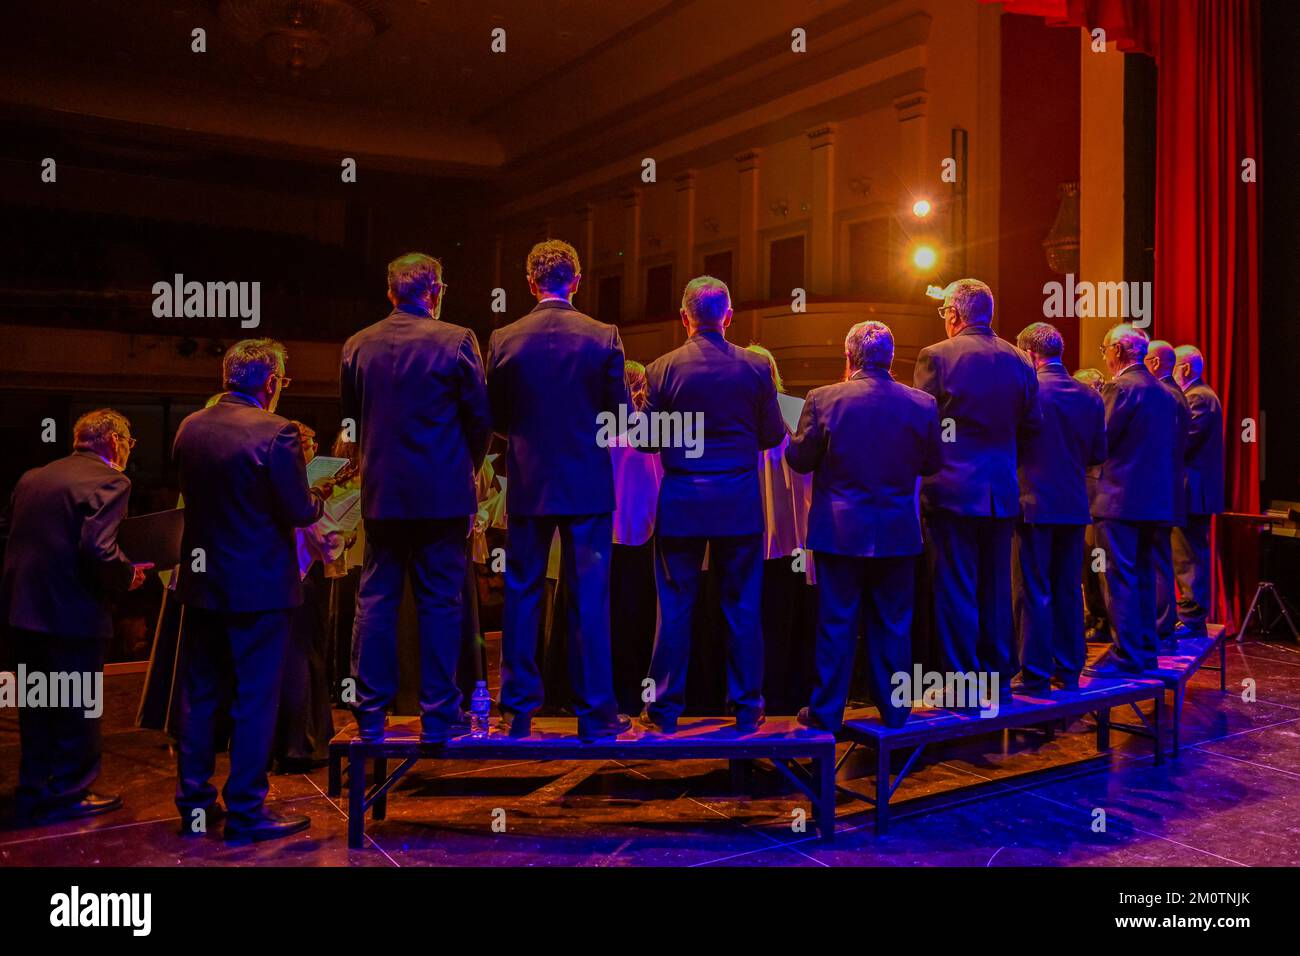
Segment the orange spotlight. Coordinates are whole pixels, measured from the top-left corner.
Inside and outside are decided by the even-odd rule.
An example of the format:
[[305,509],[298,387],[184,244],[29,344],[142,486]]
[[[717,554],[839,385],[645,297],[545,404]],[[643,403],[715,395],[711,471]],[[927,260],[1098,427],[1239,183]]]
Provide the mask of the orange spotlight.
[[933,246],[926,244],[916,246],[912,253],[912,262],[915,268],[923,272],[931,271],[935,266],[937,262],[937,252]]

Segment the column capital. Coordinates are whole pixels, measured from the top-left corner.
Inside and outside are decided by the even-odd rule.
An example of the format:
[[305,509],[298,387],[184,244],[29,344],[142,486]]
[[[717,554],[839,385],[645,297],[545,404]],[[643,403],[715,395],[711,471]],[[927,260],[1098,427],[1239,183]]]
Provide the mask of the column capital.
[[595,213],[595,204],[590,202],[584,202],[575,207],[575,211],[581,220],[585,221],[594,217]]
[[928,92],[924,90],[918,90],[903,95],[894,99],[893,104],[897,114],[897,118],[900,122],[924,116],[928,105]]
[[747,172],[758,168],[762,150],[756,147],[739,152],[733,156],[741,172]]
[[696,172],[693,168],[679,174],[674,177],[674,182],[678,191],[683,191],[695,188],[696,180]]
[[620,198],[625,208],[639,207],[642,199],[642,190],[639,188],[631,188],[624,191],[620,194]]
[[806,134],[809,141],[810,148],[814,150],[834,145],[837,133],[837,124],[827,122],[807,129]]

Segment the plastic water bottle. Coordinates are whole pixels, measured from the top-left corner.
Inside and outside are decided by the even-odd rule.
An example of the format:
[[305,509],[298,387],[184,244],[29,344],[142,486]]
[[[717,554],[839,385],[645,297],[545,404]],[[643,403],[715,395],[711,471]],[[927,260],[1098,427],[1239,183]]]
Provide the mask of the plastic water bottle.
[[486,737],[489,732],[489,722],[491,706],[491,699],[488,692],[486,680],[478,680],[472,696],[470,712],[471,720],[470,736],[476,738]]

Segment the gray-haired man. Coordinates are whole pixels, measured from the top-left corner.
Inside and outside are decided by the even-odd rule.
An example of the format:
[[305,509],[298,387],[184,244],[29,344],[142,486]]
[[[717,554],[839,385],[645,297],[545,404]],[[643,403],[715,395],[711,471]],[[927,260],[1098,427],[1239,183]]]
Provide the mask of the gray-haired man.
[[1106,455],[1105,414],[1103,401],[1095,389],[1071,377],[1062,363],[1063,337],[1055,327],[1039,321],[1022,330],[1016,343],[1032,360],[1038,381],[1039,428],[1024,436],[1018,450],[1018,473],[1022,514],[1016,526],[1013,550],[1013,605],[1020,665],[1019,688],[1036,695],[1049,691],[1053,680],[1067,689],[1075,689],[1086,658],[1081,580],[1085,530],[1090,521],[1089,500],[1085,478],[1087,468],[1103,463]]
[[[142,584],[146,565],[135,567],[117,545],[117,528],[126,514],[131,484],[123,472],[134,443],[127,420],[112,408],[88,412],[75,422],[72,454],[24,473],[13,492],[0,598],[18,661],[32,673],[102,675],[105,646],[113,632],[108,598]],[[96,795],[90,789],[100,770],[99,716],[90,716],[91,701],[54,701],[55,706],[17,708],[21,750],[16,810],[22,822],[43,822],[95,815],[121,807],[121,797]]]
[[1009,702],[1011,677],[1015,673],[1011,589],[1011,543],[1015,518],[1020,509],[1017,475],[1017,436],[1036,422],[1037,377],[1023,354],[992,331],[994,297],[985,282],[964,278],[948,286],[941,310],[948,339],[921,350],[916,361],[913,384],[937,398],[941,427],[943,459],[941,470],[923,481],[921,498],[929,536],[928,550],[933,576],[936,625],[946,666],[952,672],[997,674],[999,698]]
[[923,551],[915,493],[917,479],[936,471],[942,458],[936,399],[928,394],[894,381],[890,372],[894,351],[893,335],[884,323],[869,321],[854,325],[847,335],[845,381],[811,390],[785,457],[794,471],[815,473],[807,542],[818,558],[818,620],[815,687],[809,705],[798,714],[801,724],[838,731],[849,691],[859,625],[864,626],[870,691],[884,723],[895,728],[906,721],[912,701],[894,703],[893,676],[911,670],[911,628],[916,557]]

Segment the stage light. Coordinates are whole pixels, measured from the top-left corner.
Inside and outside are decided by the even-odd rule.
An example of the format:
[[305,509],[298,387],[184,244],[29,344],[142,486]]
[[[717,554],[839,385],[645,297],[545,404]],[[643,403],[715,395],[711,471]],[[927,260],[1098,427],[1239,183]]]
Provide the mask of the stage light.
[[915,268],[921,271],[929,271],[933,269],[937,262],[937,252],[933,246],[926,244],[916,246],[912,253],[912,262]]
[[926,218],[932,211],[932,203],[927,199],[922,198],[917,200],[912,207],[913,214],[918,218]]
[[926,296],[934,300],[943,301],[946,297],[944,287],[931,284],[926,287]]

